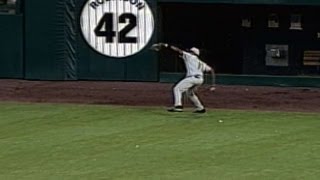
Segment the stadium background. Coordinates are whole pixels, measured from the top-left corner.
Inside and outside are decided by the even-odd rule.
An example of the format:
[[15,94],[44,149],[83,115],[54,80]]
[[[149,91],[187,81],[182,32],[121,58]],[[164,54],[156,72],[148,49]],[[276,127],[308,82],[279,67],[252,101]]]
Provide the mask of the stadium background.
[[[318,4],[313,1],[201,1],[149,1],[156,19],[156,34],[144,50],[136,56],[125,59],[106,58],[90,48],[80,35],[79,16],[84,0],[26,0],[22,1],[0,0],[0,179],[131,179],[244,179],[320,179],[319,165],[320,89],[319,80],[319,70],[317,66],[305,66],[304,59],[318,60],[317,53],[310,53],[306,59],[303,50],[318,50],[317,15]],[[215,92],[209,92],[207,84],[198,89],[199,96],[208,110],[206,114],[194,114],[192,104],[184,99],[185,113],[167,113],[166,108],[172,105],[172,83],[183,75],[183,66],[173,54],[165,50],[159,54],[148,50],[151,42],[165,41],[182,47],[199,46],[203,53],[203,59],[216,68],[218,85]],[[286,49],[285,43],[289,45],[289,53],[280,51],[280,58],[270,59],[270,51],[264,56],[267,43],[280,45],[282,51]],[[292,12],[303,15],[303,30],[288,30]],[[277,26],[277,16],[280,21],[280,28],[267,28],[269,18],[273,18],[272,26]],[[251,86],[247,85],[291,86],[283,87]],[[279,56],[275,45],[274,50],[272,56]],[[266,63],[275,63],[279,66],[267,66]],[[252,19],[252,27],[247,27],[251,23],[245,19]],[[198,18],[206,21],[201,23]]]
[[[320,87],[319,72],[319,63],[315,61],[312,65],[304,63],[304,52],[311,50],[319,50],[320,26],[317,22],[320,17],[318,13],[320,2],[314,1],[291,1],[215,0],[194,1],[190,0],[169,0],[147,1],[153,11],[156,23],[156,32],[147,47],[137,55],[122,60],[105,57],[95,52],[88,46],[81,35],[79,24],[79,16],[85,0],[53,0],[45,2],[38,0],[21,1],[17,0],[16,5],[12,7],[1,6],[0,23],[2,24],[0,28],[0,77],[33,80],[103,80],[126,81],[174,82],[182,75],[183,67],[179,62],[177,57],[165,51],[158,54],[147,49],[153,42],[164,41],[185,48],[196,46],[202,50],[204,61],[215,67],[218,74],[218,84],[248,84],[302,86]],[[269,55],[266,49],[267,45],[278,45],[281,51],[281,56],[270,60],[274,65],[267,65]],[[302,30],[290,30],[291,17],[296,14],[301,15],[302,19]],[[279,24],[279,28],[268,28],[268,22],[273,16]],[[251,23],[251,28],[240,23],[245,19],[249,19]],[[283,51],[283,45],[288,45],[288,51]]]

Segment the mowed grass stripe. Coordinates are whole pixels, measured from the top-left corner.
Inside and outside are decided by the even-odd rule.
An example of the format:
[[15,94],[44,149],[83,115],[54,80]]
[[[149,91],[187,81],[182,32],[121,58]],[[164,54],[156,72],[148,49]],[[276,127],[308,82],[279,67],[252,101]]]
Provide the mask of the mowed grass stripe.
[[189,112],[173,114],[167,113],[164,108],[80,105],[38,104],[25,104],[1,103],[0,108],[0,179],[317,179],[320,175],[320,161],[318,157],[320,146],[318,139],[320,114],[314,113],[302,113],[258,112],[222,110],[210,110],[207,114],[201,115],[193,114]]

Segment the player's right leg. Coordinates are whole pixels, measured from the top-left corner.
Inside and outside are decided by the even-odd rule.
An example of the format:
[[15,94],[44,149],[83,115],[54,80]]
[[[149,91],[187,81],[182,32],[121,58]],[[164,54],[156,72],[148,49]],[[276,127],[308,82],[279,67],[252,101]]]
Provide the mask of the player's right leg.
[[182,80],[173,88],[174,100],[174,107],[168,110],[168,111],[173,112],[182,112],[183,110],[182,97],[184,92],[185,92],[194,85],[192,83],[192,78],[189,78],[189,77]]

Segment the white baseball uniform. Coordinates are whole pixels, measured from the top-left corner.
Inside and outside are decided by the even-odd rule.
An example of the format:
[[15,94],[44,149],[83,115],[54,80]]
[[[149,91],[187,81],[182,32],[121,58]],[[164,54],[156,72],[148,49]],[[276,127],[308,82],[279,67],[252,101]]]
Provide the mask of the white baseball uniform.
[[196,55],[183,51],[183,53],[182,57],[184,61],[186,69],[186,77],[177,84],[174,88],[175,107],[176,106],[182,106],[182,94],[186,92],[188,97],[192,102],[198,110],[200,110],[204,109],[204,107],[194,92],[194,88],[203,84],[204,80],[203,77],[203,73],[206,71],[210,71],[211,69],[212,68],[205,63],[200,60]]

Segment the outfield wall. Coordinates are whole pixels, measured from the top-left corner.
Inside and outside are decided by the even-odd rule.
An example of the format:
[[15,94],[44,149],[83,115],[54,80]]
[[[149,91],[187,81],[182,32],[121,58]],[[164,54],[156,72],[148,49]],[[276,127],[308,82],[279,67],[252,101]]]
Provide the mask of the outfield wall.
[[[150,51],[146,48],[142,50],[136,55],[125,58],[115,58],[107,57],[94,51],[84,40],[83,36],[80,31],[80,15],[86,0],[52,0],[44,2],[41,0],[31,0],[25,2],[21,15],[11,14],[0,14],[0,39],[0,54],[0,78],[17,78],[45,80],[114,80],[137,81],[158,81],[158,62],[156,53]],[[148,3],[156,19],[156,12],[157,2],[149,0]],[[148,43],[148,45],[157,41],[157,33],[154,34]]]
[[[314,22],[309,22],[309,28],[304,33],[296,32],[291,33],[280,29],[280,33],[260,30],[244,31],[236,27],[237,19],[227,18],[229,13],[224,16],[224,12],[233,12],[238,13],[248,5],[278,5],[276,11],[281,15],[283,10],[287,11],[293,5],[298,8],[293,8],[295,12],[302,8],[294,5],[307,5],[313,9],[317,9],[320,2],[312,1],[285,1],[221,0],[160,0],[156,1],[150,0],[146,1],[151,10],[154,20],[154,26],[153,33],[149,41],[145,40],[145,46],[137,53],[126,57],[118,58],[108,56],[95,50],[102,43],[97,40],[95,47],[89,44],[83,32],[83,21],[88,19],[82,18],[83,10],[88,1],[92,3],[87,6],[95,10],[100,7],[98,2],[112,3],[116,9],[109,8],[109,10],[102,8],[105,12],[113,12],[112,16],[120,16],[113,19],[114,23],[120,23],[121,7],[125,11],[132,11],[132,7],[137,7],[138,11],[142,9],[147,13],[145,6],[139,6],[139,1],[134,0],[126,2],[122,1],[52,0],[48,1],[34,0],[24,1],[17,0],[18,7],[15,14],[0,13],[0,78],[15,78],[33,80],[106,80],[129,81],[162,81],[166,73],[160,72],[178,73],[183,71],[183,65],[174,57],[163,56],[148,50],[152,43],[159,41],[164,41],[183,46],[190,46],[194,44],[205,49],[204,54],[211,52],[218,54],[214,50],[220,47],[221,58],[226,54],[236,54],[242,57],[231,57],[219,62],[212,62],[213,67],[217,67],[217,74],[224,74],[229,71],[231,75],[249,74],[254,75],[303,75],[310,69],[301,69],[301,52],[303,48],[310,48],[315,49],[320,48],[318,40],[308,38],[308,33],[313,36],[319,31],[318,26],[312,26]],[[194,29],[182,26],[176,33],[181,34],[185,33],[185,36],[179,36],[164,26],[170,19],[165,18],[165,9],[173,4],[181,4],[196,3],[206,6],[210,4],[215,8],[223,7],[219,15],[223,19],[230,19],[234,24],[216,31],[218,36],[223,32],[228,32],[224,28],[233,29],[233,39],[238,40],[242,38],[247,40],[231,48],[232,52],[223,47],[228,45],[224,39],[220,39],[221,45],[207,47],[209,37],[190,37],[187,33],[193,32]],[[291,57],[297,57],[289,60],[288,68],[266,67],[263,54],[265,42],[281,44],[289,40],[294,49],[290,49]],[[108,25],[103,24],[101,31],[106,36],[111,36],[114,29],[107,32]],[[103,19],[101,13],[95,13],[95,27]],[[121,51],[126,51],[128,45],[133,50],[134,46],[127,44],[122,46],[124,50],[113,50],[111,45],[108,51],[116,51],[121,54]],[[171,22],[177,26],[183,21],[171,16]],[[136,24],[137,28],[147,25],[148,18]],[[199,23],[185,18],[185,23]],[[318,70],[313,66],[310,72],[316,74]],[[298,35],[303,33],[306,35],[302,41]],[[205,35],[205,32],[198,31],[193,34]],[[121,32],[121,26],[117,26],[117,31]],[[189,13],[190,18],[197,16]],[[307,17],[314,17],[311,12]],[[129,23],[128,18],[123,23]],[[129,8],[127,2],[132,4]],[[138,33],[138,37],[147,35],[142,35]],[[174,9],[179,13],[179,8]],[[244,49],[236,48],[240,46]],[[222,52],[223,48],[227,52]],[[182,12],[181,16],[185,17]],[[286,16],[291,12],[287,12]]]

